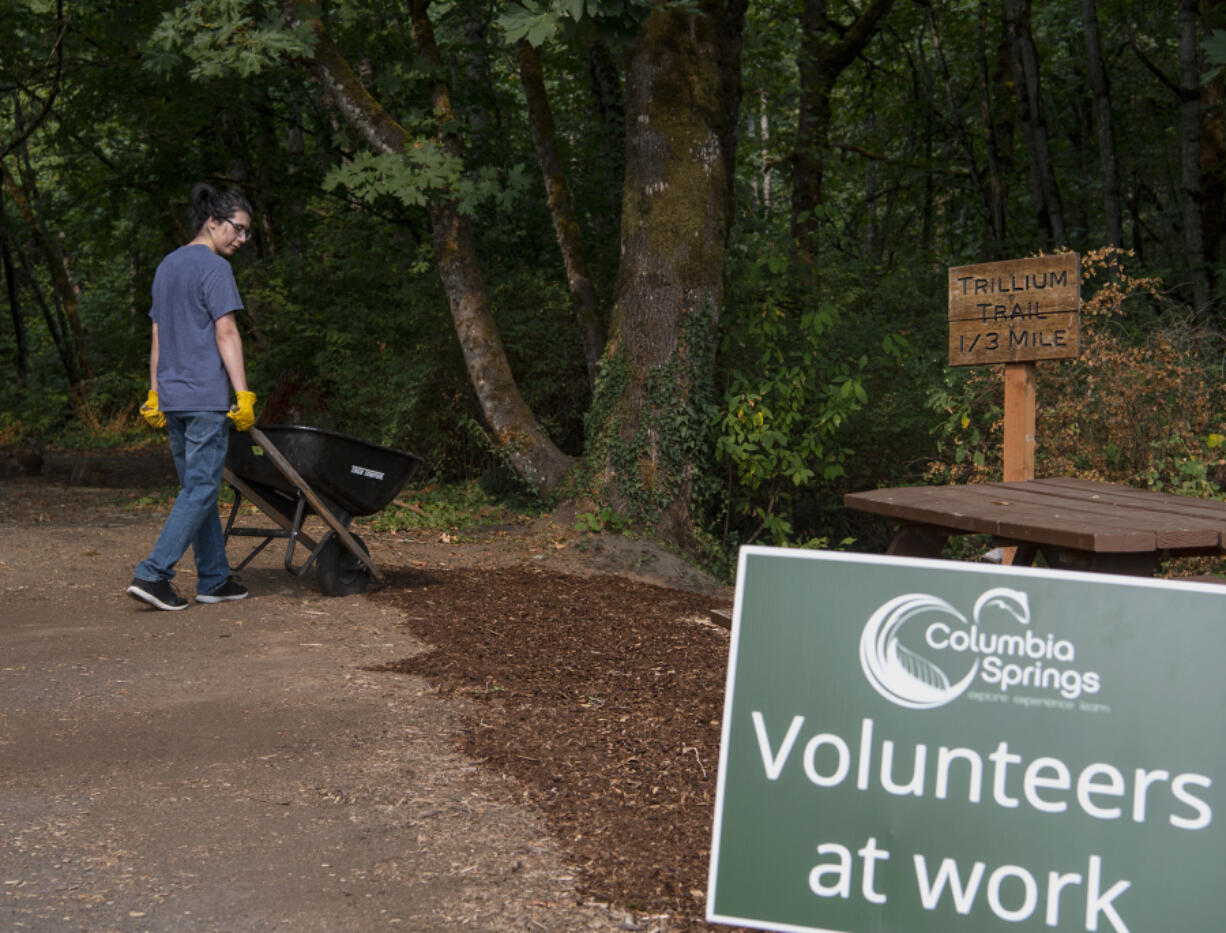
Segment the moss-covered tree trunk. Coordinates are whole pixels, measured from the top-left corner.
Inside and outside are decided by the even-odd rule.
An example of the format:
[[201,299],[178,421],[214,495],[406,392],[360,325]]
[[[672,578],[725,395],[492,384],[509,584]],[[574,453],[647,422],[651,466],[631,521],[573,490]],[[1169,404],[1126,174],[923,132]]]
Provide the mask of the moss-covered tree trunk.
[[626,57],[626,168],[621,227],[621,256],[602,374],[589,420],[589,455],[601,492],[618,511],[650,526],[673,543],[687,544],[691,532],[693,486],[704,435],[704,385],[711,377],[718,310],[722,301],[723,256],[731,221],[736,122],[741,94],[741,37],[746,0],[702,0],[698,15],[656,9]]

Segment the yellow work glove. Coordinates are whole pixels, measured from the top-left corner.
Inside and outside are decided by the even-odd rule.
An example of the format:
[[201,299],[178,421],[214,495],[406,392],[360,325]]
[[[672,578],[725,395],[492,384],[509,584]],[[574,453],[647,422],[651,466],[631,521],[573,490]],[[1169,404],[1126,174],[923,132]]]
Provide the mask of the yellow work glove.
[[249,391],[239,391],[237,395],[237,404],[227,415],[234,423],[235,428],[239,431],[247,431],[254,425],[255,421],[254,407],[256,402],[256,394]]
[[146,401],[140,406],[140,413],[150,426],[157,429],[166,428],[166,418],[159,408],[158,393],[154,390],[149,390]]

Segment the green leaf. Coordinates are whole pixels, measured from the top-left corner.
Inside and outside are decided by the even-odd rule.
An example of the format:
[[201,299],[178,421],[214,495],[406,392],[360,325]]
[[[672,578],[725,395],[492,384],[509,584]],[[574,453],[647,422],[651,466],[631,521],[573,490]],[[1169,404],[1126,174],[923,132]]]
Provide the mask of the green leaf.
[[1209,64],[1221,67],[1226,66],[1226,30],[1216,29],[1203,40],[1202,47],[1205,53],[1206,60]]
[[497,24],[504,32],[507,42],[512,44],[525,38],[533,47],[539,47],[553,38],[558,29],[558,15],[554,12],[530,2],[521,7],[512,7],[498,18]]

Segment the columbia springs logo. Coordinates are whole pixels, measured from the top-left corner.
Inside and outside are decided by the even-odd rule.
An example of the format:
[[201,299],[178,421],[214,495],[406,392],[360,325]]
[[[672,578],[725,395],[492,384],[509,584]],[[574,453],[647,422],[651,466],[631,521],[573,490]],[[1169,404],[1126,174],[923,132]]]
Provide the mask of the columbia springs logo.
[[930,709],[943,706],[963,695],[978,680],[1003,692],[1016,688],[1057,692],[1068,701],[1101,690],[1099,673],[1076,669],[1076,645],[1053,634],[1037,635],[1031,628],[1030,597],[1020,590],[998,587],[983,592],[975,602],[970,619],[945,600],[933,595],[914,593],[895,597],[876,610],[867,621],[860,642],[860,660],[865,676],[877,692],[896,705],[911,709]]

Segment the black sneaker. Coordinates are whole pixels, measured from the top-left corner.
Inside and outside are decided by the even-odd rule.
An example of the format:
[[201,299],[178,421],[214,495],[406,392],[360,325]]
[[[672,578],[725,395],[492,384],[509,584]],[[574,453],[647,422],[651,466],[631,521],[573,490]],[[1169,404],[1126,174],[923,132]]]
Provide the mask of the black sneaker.
[[227,581],[208,593],[198,593],[195,598],[199,603],[216,603],[227,601],[245,599],[248,595],[248,590],[232,575]]
[[125,592],[134,598],[158,609],[173,611],[182,610],[188,607],[188,601],[177,594],[168,580],[154,581],[146,581],[135,577]]

